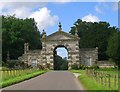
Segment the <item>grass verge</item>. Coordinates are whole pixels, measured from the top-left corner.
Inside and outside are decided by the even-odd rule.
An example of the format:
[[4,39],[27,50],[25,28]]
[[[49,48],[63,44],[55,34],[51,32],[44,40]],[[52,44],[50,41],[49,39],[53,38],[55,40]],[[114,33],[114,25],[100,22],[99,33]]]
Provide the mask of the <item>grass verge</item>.
[[86,90],[89,90],[89,92],[97,91],[98,92],[98,91],[101,92],[106,92],[107,90],[111,90],[106,86],[104,86],[96,82],[96,80],[92,79],[92,78],[87,76],[85,72],[85,70],[69,70],[74,73],[79,73],[80,75],[78,78],[79,80],[83,85]]
[[[9,79],[4,81],[1,81],[0,85],[2,86],[3,87],[2,88],[15,84],[25,80],[27,80],[31,78],[35,77],[44,73],[48,71],[38,70],[34,72],[29,74],[26,74],[15,77]],[[1,87],[0,87],[0,88],[1,88]]]

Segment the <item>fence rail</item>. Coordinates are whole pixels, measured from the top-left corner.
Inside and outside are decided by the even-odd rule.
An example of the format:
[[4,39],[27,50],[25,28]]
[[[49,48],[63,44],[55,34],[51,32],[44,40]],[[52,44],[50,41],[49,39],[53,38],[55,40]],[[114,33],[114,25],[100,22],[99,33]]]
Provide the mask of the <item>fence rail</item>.
[[19,70],[10,70],[0,71],[0,76],[3,82],[3,80],[6,80],[10,78],[19,76],[25,74],[31,73],[39,69],[21,69]]
[[87,68],[86,73],[87,75],[95,80],[102,85],[106,86],[110,89],[114,90],[118,90],[118,80],[119,76],[118,78],[118,72],[116,71],[110,71],[112,72],[104,71],[98,71],[90,69],[88,70]]

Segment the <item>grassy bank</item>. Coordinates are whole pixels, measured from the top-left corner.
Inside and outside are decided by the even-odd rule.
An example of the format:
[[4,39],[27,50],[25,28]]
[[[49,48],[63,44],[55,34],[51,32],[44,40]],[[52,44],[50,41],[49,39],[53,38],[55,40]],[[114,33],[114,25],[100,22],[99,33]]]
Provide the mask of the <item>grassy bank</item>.
[[3,80],[0,82],[0,87],[3,87],[1,88],[9,86],[13,84],[19,83],[20,82],[34,77],[42,74],[46,72],[45,70],[37,70],[31,73],[28,73],[24,74],[14,77],[10,77],[9,79]]
[[97,81],[92,78],[87,76],[85,70],[71,70],[71,72],[77,73],[81,74],[80,75],[78,78],[81,83],[82,83],[86,90],[94,91],[92,90],[94,90],[102,92],[106,92],[106,90],[112,90],[110,89],[106,86],[104,86],[100,84],[97,82],[95,82]]

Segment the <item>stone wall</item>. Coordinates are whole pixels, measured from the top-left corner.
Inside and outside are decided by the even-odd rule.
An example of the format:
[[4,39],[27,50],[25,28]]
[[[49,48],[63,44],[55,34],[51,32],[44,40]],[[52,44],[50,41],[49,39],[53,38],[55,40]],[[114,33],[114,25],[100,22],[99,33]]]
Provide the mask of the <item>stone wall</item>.
[[95,48],[80,48],[80,60],[81,64],[88,66],[92,66],[94,64],[98,61],[98,48],[97,47]]
[[27,43],[24,44],[24,53],[20,58],[19,56],[19,60],[23,61],[29,65],[33,65],[34,66],[39,65],[43,65],[47,64],[47,63],[51,65],[51,69],[53,69],[54,65],[54,50],[58,47],[65,47],[67,49],[68,53],[68,68],[70,69],[71,67],[74,63],[79,64],[83,64],[89,66],[93,65],[98,59],[98,48],[80,48],[79,50],[79,40],[80,38],[76,35],[72,35],[68,33],[62,31],[58,31],[54,33],[48,36],[47,37],[45,31],[43,35],[41,42],[42,40],[42,50],[29,50],[29,44]]
[[45,53],[43,54],[44,56],[44,61],[46,61],[46,62],[51,64],[52,66],[54,62],[54,55],[53,57],[54,53],[54,51],[57,47],[61,46],[59,47],[65,47],[67,49],[68,53],[68,64],[69,68],[73,63],[79,62],[79,57],[80,59],[79,54],[79,48],[78,41],[65,40],[61,41],[55,40],[57,41],[49,41],[43,42],[43,48]]
[[42,51],[43,50],[30,50],[28,51],[20,57],[18,58],[19,60],[25,62],[23,63],[28,63],[26,64],[30,65],[34,62],[32,61],[35,61],[38,63],[36,65],[42,64],[41,65],[43,64],[42,57],[42,53],[41,55]]
[[[91,66],[96,63],[96,62],[98,59],[98,48],[80,48],[79,50],[78,45],[79,44],[71,44],[71,46],[68,46],[66,43],[66,48],[68,49],[68,64],[69,68],[70,68],[72,64],[77,63],[79,63],[87,66]],[[43,50],[45,49],[41,50],[30,50],[24,54],[20,57],[19,56],[19,60],[23,61],[29,65],[33,65],[31,64],[36,61],[37,63],[37,65],[45,65],[47,63],[51,64],[52,69],[53,67],[53,63],[54,61],[53,50],[56,49],[54,48],[60,44],[56,44],[52,45],[54,44],[51,45],[51,43],[47,43],[47,48],[49,49]],[[63,43],[64,44],[65,46],[65,43]],[[78,53],[80,54],[75,54]],[[56,43],[55,41],[54,43]]]

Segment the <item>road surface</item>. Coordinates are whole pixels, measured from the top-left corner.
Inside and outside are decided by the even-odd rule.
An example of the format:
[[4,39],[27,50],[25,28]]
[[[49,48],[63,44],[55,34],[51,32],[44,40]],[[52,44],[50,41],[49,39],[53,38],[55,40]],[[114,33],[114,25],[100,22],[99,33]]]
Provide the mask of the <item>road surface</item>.
[[11,86],[4,88],[2,89],[5,90],[83,90],[83,88],[79,81],[78,80],[73,73],[72,73],[68,71],[50,71],[52,72],[48,72],[44,74],[31,79],[25,81]]

